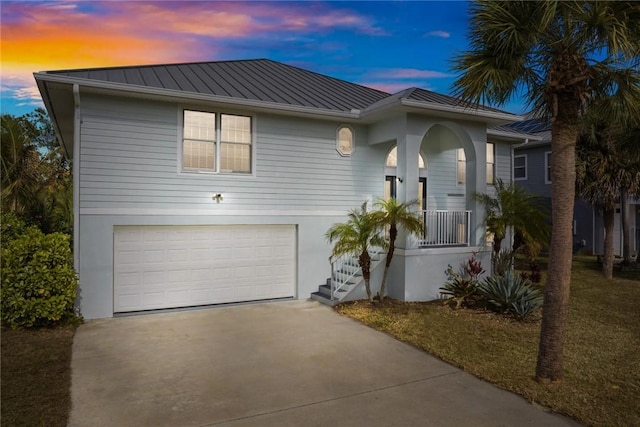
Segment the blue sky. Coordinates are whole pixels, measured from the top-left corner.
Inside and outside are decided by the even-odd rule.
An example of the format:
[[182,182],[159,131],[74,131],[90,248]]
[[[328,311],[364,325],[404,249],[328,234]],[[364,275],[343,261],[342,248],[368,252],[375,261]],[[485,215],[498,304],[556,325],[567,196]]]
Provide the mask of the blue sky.
[[[2,113],[23,114],[42,104],[32,76],[33,71],[110,66],[237,59],[268,58],[393,93],[414,86],[448,94],[455,77],[450,68],[451,57],[467,47],[469,3],[463,1],[325,2],[265,2],[83,1],[22,2],[2,1]],[[516,113],[525,112],[521,101],[515,100],[501,108]]]

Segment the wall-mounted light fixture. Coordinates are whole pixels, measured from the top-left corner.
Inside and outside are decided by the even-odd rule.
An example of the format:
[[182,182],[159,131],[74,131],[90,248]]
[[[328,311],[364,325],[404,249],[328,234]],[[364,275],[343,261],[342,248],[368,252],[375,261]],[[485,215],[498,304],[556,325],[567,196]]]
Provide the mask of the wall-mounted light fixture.
[[400,177],[396,177],[396,179],[399,183],[403,183],[403,179]]
[[216,201],[216,203],[221,203],[219,202],[223,201],[223,194],[221,193],[217,193],[212,196],[212,200]]

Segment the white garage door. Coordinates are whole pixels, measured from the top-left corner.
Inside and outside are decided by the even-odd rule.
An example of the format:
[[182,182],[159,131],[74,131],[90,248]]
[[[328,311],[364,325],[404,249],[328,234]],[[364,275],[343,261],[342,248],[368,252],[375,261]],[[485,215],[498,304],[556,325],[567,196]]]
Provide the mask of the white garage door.
[[295,252],[296,234],[294,225],[241,226],[172,226],[116,227],[114,234],[114,312],[122,312],[179,307],[291,297],[295,296]]

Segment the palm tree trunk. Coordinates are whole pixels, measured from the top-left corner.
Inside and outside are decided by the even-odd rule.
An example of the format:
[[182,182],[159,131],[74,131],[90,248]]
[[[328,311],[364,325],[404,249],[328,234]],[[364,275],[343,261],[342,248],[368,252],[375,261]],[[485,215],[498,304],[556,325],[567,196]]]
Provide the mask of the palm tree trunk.
[[499,238],[494,235],[493,249],[492,264],[492,274],[497,274],[496,264],[497,262],[499,253],[501,249],[501,243],[503,239]]
[[563,348],[565,343],[572,259],[572,227],[574,204],[576,175],[575,164],[575,150],[578,133],[578,115],[575,99],[562,93],[558,100],[558,112],[552,127],[552,163],[551,167],[552,183],[552,233],[550,247],[547,284],[545,288],[540,340],[536,371],[536,379],[541,383],[558,382],[563,379]]
[[391,224],[389,234],[389,245],[385,263],[381,285],[380,292],[380,302],[383,303],[384,299],[386,287],[386,283],[388,272],[393,256],[395,249],[395,243],[397,236],[397,227],[395,224]]
[[620,204],[621,208],[621,219],[623,234],[623,265],[629,265],[631,262],[631,237],[629,223],[629,213],[628,192],[624,188],[621,192],[621,200]]
[[603,216],[605,232],[603,256],[603,273],[606,279],[613,279],[613,260],[614,256],[613,239],[613,233],[615,217],[615,209],[611,208],[606,208],[603,212]]
[[361,268],[365,284],[365,288],[369,301],[373,303],[373,297],[370,286],[370,269],[371,259],[369,254],[366,249],[359,255],[359,264]]

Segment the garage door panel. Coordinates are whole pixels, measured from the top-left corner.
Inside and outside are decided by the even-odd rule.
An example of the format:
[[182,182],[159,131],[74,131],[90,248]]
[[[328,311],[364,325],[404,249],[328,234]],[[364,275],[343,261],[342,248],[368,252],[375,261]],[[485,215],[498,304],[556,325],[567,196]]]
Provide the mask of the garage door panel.
[[255,226],[199,226],[117,227],[114,234],[114,312],[121,312],[288,297],[295,297],[295,226],[291,225]]

